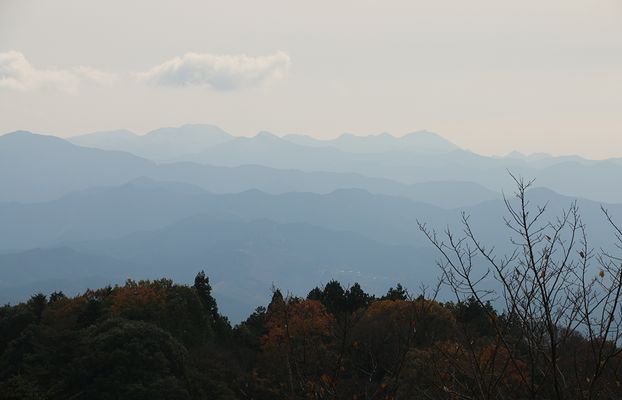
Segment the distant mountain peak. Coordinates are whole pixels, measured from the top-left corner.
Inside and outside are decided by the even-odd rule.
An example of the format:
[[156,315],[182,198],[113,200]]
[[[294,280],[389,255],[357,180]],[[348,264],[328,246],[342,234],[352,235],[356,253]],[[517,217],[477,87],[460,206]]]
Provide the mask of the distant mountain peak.
[[437,140],[442,141],[447,143],[451,143],[451,142],[439,134],[437,133],[426,130],[418,130],[416,131],[410,132],[406,134],[401,137],[402,139],[411,138],[428,138]]
[[0,137],[4,137],[21,136],[31,136],[35,135],[35,134],[29,131],[21,130],[16,130],[18,131],[9,132],[2,135],[0,135]]
[[513,150],[506,155],[505,158],[520,159],[525,159],[527,156],[524,154],[516,150]]
[[416,130],[418,131],[413,131],[406,134],[402,136],[402,138],[415,137],[430,137],[437,138],[443,140],[447,140],[438,134],[427,130]]
[[50,135],[39,134],[28,131],[22,130],[11,132],[0,136],[0,141],[10,142],[15,143],[26,143],[30,144],[37,143],[52,143],[61,145],[73,146],[68,142],[61,138],[56,136]]
[[185,124],[178,127],[164,127],[153,130],[144,135],[147,137],[155,138],[160,137],[176,137],[189,136],[194,137],[217,136],[227,138],[231,138],[229,134],[221,128],[215,125],[209,124]]
[[268,131],[259,131],[252,139],[267,143],[271,143],[284,142],[284,140],[278,136]]
[[116,150],[128,152],[151,160],[166,161],[184,155],[198,152],[210,147],[233,139],[233,137],[217,126],[206,124],[188,124],[178,127],[166,127],[157,129],[140,136],[127,130],[121,130],[105,132],[101,132],[73,137],[68,140],[80,146],[96,148],[107,150]]
[[277,138],[279,137],[269,131],[261,130],[263,131],[259,131],[255,136],[255,137],[262,138]]
[[370,154],[374,153],[395,152],[436,153],[450,152],[461,149],[451,142],[437,134],[429,131],[422,130],[409,133],[399,137],[386,132],[368,135],[358,135],[348,132],[343,133],[337,137],[332,139],[319,139],[306,135],[287,135],[283,139],[293,143],[307,146],[320,147],[332,146],[342,151],[347,152]]

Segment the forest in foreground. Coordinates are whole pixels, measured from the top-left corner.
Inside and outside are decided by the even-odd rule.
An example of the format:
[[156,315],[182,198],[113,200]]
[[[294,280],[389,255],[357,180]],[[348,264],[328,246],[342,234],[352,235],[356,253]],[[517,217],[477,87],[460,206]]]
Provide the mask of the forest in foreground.
[[[123,285],[91,290],[70,299],[60,292],[46,296],[38,293],[25,303],[0,307],[0,399],[395,399],[558,398],[553,375],[547,372],[547,353],[534,354],[518,327],[519,321],[470,296],[466,301],[440,303],[423,295],[411,296],[400,284],[379,298],[365,293],[357,283],[346,289],[336,280],[314,289],[304,298],[289,296],[276,289],[268,306],[259,308],[235,327],[220,314],[207,277],[201,271],[192,286],[176,284],[167,279],[137,282],[129,280]],[[599,344],[576,332],[560,344],[556,362],[559,374],[564,377],[563,398],[619,399],[621,391],[622,358],[617,347],[603,339]],[[500,341],[512,342],[509,348]]]

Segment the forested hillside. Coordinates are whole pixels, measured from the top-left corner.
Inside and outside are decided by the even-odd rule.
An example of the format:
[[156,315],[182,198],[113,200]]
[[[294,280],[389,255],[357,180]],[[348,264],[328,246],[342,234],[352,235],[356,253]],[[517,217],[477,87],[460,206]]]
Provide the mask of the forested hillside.
[[[58,291],[49,295],[36,294],[25,303],[0,308],[0,399],[399,399],[427,398],[434,399],[501,398],[505,399],[542,398],[557,398],[553,374],[546,374],[547,360],[530,354],[515,320],[470,296],[466,301],[440,303],[427,297],[432,293],[408,293],[400,284],[381,297],[369,296],[357,283],[346,289],[335,280],[299,299],[275,288],[268,307],[260,307],[241,324],[233,326],[220,314],[207,277],[202,272],[197,275],[193,286],[179,285],[167,279],[139,282],[128,280],[124,285],[91,290],[70,299]],[[557,367],[563,376],[563,398],[616,399],[621,392],[622,356],[612,343],[576,334],[559,349]],[[513,341],[512,353],[499,340]],[[501,336],[498,330],[507,328],[511,334]]]

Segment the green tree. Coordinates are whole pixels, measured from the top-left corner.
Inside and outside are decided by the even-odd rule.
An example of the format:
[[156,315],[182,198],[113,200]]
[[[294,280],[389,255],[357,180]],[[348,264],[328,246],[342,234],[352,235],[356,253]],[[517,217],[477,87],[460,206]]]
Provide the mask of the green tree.
[[152,324],[139,321],[130,321],[122,319],[110,319],[87,330],[79,345],[83,355],[74,361],[75,368],[68,368],[71,373],[67,378],[62,398],[87,399],[143,399],[147,400],[162,399],[191,399],[191,391],[187,378],[187,350],[168,333]]
[[217,303],[211,293],[212,288],[209,282],[209,278],[206,276],[204,271],[200,271],[196,276],[194,282],[194,286],[205,309],[209,312],[215,322],[219,316],[218,310]]
[[387,294],[382,297],[381,300],[407,300],[408,298],[408,291],[404,288],[402,286],[399,282],[394,289],[392,286],[388,291]]

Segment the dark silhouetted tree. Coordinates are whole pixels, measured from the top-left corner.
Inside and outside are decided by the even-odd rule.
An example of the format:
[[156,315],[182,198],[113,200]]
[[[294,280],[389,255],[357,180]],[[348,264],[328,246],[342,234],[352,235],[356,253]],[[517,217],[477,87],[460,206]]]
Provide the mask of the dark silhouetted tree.
[[408,293],[406,289],[405,290],[399,282],[394,289],[392,286],[388,291],[387,294],[382,297],[381,300],[407,300],[408,298]]
[[205,275],[204,271],[200,271],[196,276],[194,282],[194,288],[196,289],[200,299],[203,305],[215,322],[219,319],[218,307],[216,301],[211,293],[212,289],[209,282],[209,278]]

